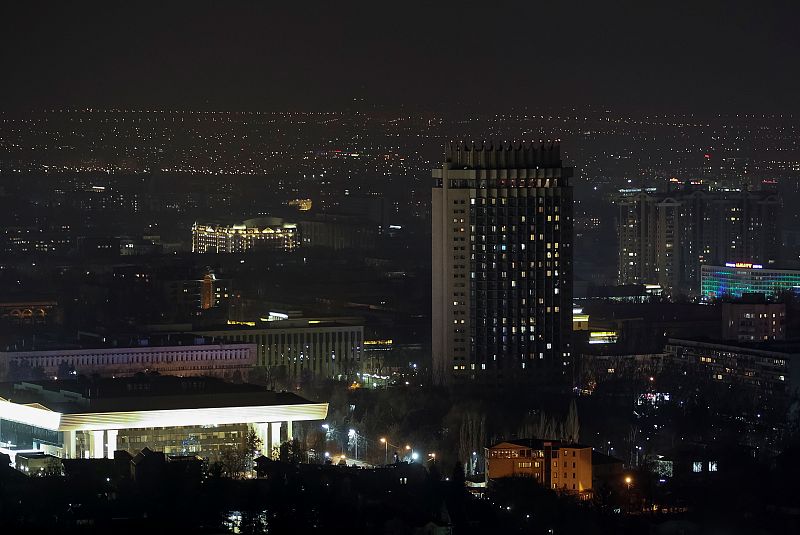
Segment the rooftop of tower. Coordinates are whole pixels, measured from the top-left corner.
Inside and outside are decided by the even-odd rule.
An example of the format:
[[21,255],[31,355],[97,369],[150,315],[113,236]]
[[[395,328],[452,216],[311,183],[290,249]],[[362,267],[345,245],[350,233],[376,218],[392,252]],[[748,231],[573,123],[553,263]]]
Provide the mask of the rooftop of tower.
[[544,168],[559,168],[563,165],[560,157],[560,141],[535,143],[531,142],[497,142],[491,141],[469,142],[464,141],[447,143],[445,150],[445,162],[453,169],[521,169]]

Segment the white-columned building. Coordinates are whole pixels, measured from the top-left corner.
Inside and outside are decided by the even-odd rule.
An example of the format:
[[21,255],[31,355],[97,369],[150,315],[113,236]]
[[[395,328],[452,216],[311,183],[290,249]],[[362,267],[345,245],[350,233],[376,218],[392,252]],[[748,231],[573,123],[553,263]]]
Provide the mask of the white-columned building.
[[257,350],[255,344],[237,343],[216,343],[208,344],[132,347],[93,348],[17,351],[0,352],[0,380],[14,380],[15,370],[39,370],[47,378],[58,377],[60,371],[71,370],[76,375],[126,376],[141,372],[156,372],[164,374],[187,376],[213,376],[229,378],[239,374],[245,377],[248,371],[256,364]]
[[197,455],[215,461],[226,449],[238,447],[251,428],[259,438],[263,455],[274,456],[280,443],[293,439],[293,422],[325,420],[329,404],[311,402],[291,393],[269,391],[257,385],[228,383],[216,378],[186,378],[167,376],[142,376],[128,378],[0,383],[0,451],[11,453],[40,451],[66,458],[113,458],[115,451],[124,450],[134,454],[145,447],[172,455]]

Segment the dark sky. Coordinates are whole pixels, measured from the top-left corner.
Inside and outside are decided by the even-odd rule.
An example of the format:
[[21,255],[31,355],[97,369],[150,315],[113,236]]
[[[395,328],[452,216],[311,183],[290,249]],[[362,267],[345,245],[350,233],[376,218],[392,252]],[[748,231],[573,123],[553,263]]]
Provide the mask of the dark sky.
[[645,112],[800,112],[800,2],[734,1],[655,2],[459,1],[345,3],[341,2],[181,2],[165,0],[157,3],[109,1],[105,4],[6,2],[0,10],[0,107],[7,109],[54,106],[202,107],[216,109],[338,109],[357,96],[379,104],[437,107],[444,103],[498,109],[595,104]]

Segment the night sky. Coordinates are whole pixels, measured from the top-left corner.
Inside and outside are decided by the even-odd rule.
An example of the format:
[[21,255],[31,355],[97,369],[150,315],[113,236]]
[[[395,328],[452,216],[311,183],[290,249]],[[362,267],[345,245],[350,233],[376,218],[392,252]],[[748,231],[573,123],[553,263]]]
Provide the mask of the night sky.
[[51,106],[211,108],[235,110],[340,109],[356,99],[393,106],[507,109],[599,105],[647,113],[800,112],[800,39],[798,2],[559,2],[374,2],[342,7],[343,3],[275,2],[119,2],[120,7],[97,4],[6,2],[0,13],[0,107],[9,111]]

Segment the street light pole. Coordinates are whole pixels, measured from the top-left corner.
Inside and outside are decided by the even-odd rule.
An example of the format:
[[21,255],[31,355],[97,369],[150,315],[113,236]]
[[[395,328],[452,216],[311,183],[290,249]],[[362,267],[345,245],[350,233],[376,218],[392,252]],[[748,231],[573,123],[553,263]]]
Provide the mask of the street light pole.
[[355,443],[355,459],[358,460],[358,434],[356,430],[354,429],[350,429],[348,433],[348,437],[353,438]]
[[388,465],[388,441],[385,437],[380,439],[380,442],[384,444],[385,448],[385,465]]

